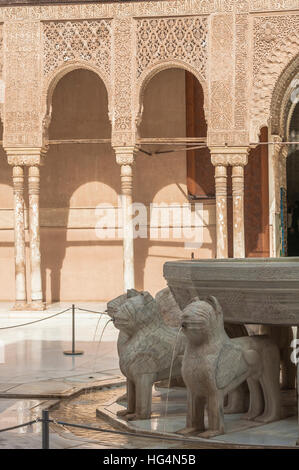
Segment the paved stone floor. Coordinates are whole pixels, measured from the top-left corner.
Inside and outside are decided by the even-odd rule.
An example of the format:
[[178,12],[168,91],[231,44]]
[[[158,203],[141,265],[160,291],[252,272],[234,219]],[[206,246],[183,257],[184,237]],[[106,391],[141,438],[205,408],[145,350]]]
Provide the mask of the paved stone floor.
[[[65,421],[104,427],[110,429],[123,423],[117,423],[116,411],[125,404],[118,400],[125,390],[122,386],[124,379],[119,371],[116,342],[118,333],[111,322],[104,328],[108,320],[106,316],[88,312],[76,311],[76,348],[85,351],[82,356],[73,357],[64,355],[63,351],[71,349],[71,312],[31,325],[8,329],[3,328],[41,319],[61,311],[70,306],[70,304],[52,304],[45,312],[13,312],[10,304],[0,304],[0,429],[21,424],[40,417],[43,409],[51,409],[51,416]],[[248,427],[248,423],[243,423],[241,415],[226,416],[227,434],[206,442],[188,444],[172,442],[164,438],[161,442],[149,438],[123,437],[107,434],[99,437],[99,433],[64,428],[56,425],[51,425],[50,445],[51,449],[70,448],[95,448],[99,449],[122,448],[211,448],[236,447],[244,445],[287,446],[294,446],[298,436],[298,428],[296,416],[269,425]],[[165,416],[165,389],[154,392],[153,417],[149,420],[130,423],[131,429],[138,432],[173,433],[185,425],[186,400],[183,390],[172,390],[169,396],[167,416]],[[0,433],[0,449],[41,448],[41,423],[35,423],[30,426],[11,431]],[[78,307],[96,311],[103,311],[106,305],[93,303],[77,303]],[[101,409],[103,413],[100,417],[96,417],[96,409]],[[111,384],[118,385],[111,388]]]
[[[111,322],[106,327],[100,345],[99,340],[107,320],[107,316],[86,312],[76,311],[76,349],[85,351],[82,356],[64,356],[63,351],[71,349],[71,312],[31,325],[8,329],[1,329],[10,326],[22,324],[44,318],[68,308],[70,304],[52,303],[45,312],[11,311],[12,304],[1,303],[0,311],[0,428],[12,426],[32,420],[41,415],[41,411],[54,403],[55,399],[70,395],[78,390],[121,379],[121,374],[119,370],[116,345],[117,331]],[[0,434],[0,448],[41,448],[40,423],[25,428]],[[93,447],[102,447],[97,443],[93,444],[83,438],[77,439],[70,433],[65,437],[60,434],[51,433],[51,448]],[[103,311],[107,305],[96,303],[77,303],[76,306],[96,311]]]

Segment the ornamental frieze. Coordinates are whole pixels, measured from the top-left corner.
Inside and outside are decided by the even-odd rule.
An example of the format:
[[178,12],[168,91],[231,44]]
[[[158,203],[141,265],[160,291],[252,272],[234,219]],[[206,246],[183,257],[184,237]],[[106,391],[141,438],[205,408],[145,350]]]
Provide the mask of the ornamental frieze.
[[[209,14],[217,12],[233,12],[240,13],[249,12],[280,11],[298,9],[298,0],[195,0],[141,1],[137,2],[128,0],[112,1],[107,2],[102,0],[102,1],[82,3],[78,4],[66,4],[64,3],[52,5],[38,5],[18,6],[4,6],[0,7],[0,21],[35,19],[46,20],[73,19],[88,19],[121,16],[139,16],[141,17],[152,16],[200,14]],[[2,2],[3,5],[10,5],[9,0]]]

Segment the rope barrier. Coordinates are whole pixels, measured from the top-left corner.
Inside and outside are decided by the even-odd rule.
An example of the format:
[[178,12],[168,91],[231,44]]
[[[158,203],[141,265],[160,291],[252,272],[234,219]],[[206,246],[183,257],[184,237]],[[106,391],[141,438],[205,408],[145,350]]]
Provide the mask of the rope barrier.
[[76,307],[76,310],[84,311],[86,312],[98,314],[105,315],[109,316],[106,311],[103,312],[90,310],[88,309],[83,309],[79,307]]
[[[129,432],[117,430],[112,430],[100,428],[97,428],[93,426],[84,425],[73,423],[69,423],[55,419],[49,418],[49,410],[42,410],[42,418],[37,418],[29,422],[14,426],[6,428],[0,429],[0,433],[5,432],[34,424],[41,422],[42,424],[42,449],[50,449],[50,435],[49,431],[50,427],[50,424],[59,425],[65,430],[67,430],[67,427],[71,427],[89,430],[99,432],[118,435],[140,438],[151,439],[163,441],[170,441],[192,443],[200,444],[202,442],[210,442],[209,440],[202,438],[195,439],[183,437],[179,437],[164,435],[155,435],[145,434],[137,432]],[[222,443],[218,441],[214,441],[214,443]],[[295,446],[299,446],[299,442],[298,441]]]
[[[78,428],[93,431],[105,433],[132,437],[152,439],[173,441],[198,443],[198,440],[181,437],[163,436],[152,435],[135,432],[128,432],[124,431],[107,429],[73,423],[69,423],[55,419],[45,418],[37,418],[34,420],[18,425],[6,428],[0,429],[0,433],[5,432],[39,423],[43,423],[43,425],[51,424],[58,425],[65,429],[68,427]],[[42,415],[48,416],[48,411],[44,410]],[[43,426],[43,433],[45,430],[45,426]]]
[[44,321],[50,319],[67,312],[67,311],[71,310],[71,307],[61,312],[59,312],[50,316],[37,320],[21,324],[9,326],[7,327],[0,327],[0,330],[5,330],[14,328],[21,327]]
[[132,437],[163,440],[173,441],[199,443],[199,441],[194,439],[175,437],[161,436],[145,434],[140,433],[136,432],[129,432],[117,430],[111,430],[102,428],[98,428],[91,426],[75,424],[76,423],[69,423],[57,420],[49,419],[48,422],[60,425],[63,427],[72,427],[84,429],[98,432],[107,433]]
[[[47,317],[29,322],[21,324],[4,327],[0,327],[0,330],[4,330],[21,327],[34,324],[37,323],[53,318],[69,311],[72,310],[72,307],[70,307],[62,311]],[[88,309],[84,309],[77,307],[76,307],[76,310],[84,311],[86,312],[104,315],[109,315],[105,312],[97,311],[90,310]]]
[[33,424],[35,424],[41,421],[41,419],[40,418],[36,418],[36,419],[22,424],[6,428],[0,429],[0,433],[9,431],[23,427],[29,426]]

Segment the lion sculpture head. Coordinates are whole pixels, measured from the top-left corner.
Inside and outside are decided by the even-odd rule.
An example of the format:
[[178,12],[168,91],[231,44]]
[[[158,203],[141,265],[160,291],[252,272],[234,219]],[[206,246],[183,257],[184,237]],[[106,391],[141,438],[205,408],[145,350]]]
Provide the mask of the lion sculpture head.
[[127,293],[108,303],[107,311],[110,316],[111,317],[115,327],[128,336],[133,336],[138,331],[150,324],[152,326],[158,323],[163,323],[157,303],[153,297],[147,292],[139,292],[135,290],[129,290]]
[[224,329],[223,314],[222,309],[217,299],[211,296],[203,300],[196,298],[184,309],[181,324],[182,330],[190,343],[198,346],[206,342],[210,342],[213,338],[227,336]]

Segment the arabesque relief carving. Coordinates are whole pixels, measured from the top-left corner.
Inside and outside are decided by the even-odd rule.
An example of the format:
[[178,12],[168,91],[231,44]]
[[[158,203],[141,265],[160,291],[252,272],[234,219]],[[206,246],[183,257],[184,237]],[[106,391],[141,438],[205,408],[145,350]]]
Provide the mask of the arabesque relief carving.
[[157,62],[165,60],[178,60],[191,65],[201,74],[203,78],[206,78],[207,48],[208,50],[207,35],[207,17],[180,17],[178,18],[141,19],[137,21],[137,76],[139,77],[145,69]]
[[[61,71],[66,64],[83,67],[84,63],[99,70],[109,90],[109,113],[112,123],[113,146],[136,145],[136,120],[139,115],[142,98],[137,93],[148,79],[148,72],[161,64],[168,67],[184,67],[194,72],[204,86],[206,117],[208,121],[208,145],[248,145],[249,141],[257,141],[260,127],[268,124],[272,93],[279,77],[298,52],[299,40],[298,15],[289,12],[285,15],[262,13],[251,18],[249,12],[259,12],[294,9],[294,2],[260,1],[256,0],[237,2],[230,0],[208,2],[201,0],[186,0],[182,2],[143,2],[100,4],[11,7],[0,8],[0,18],[3,22],[4,78],[6,89],[4,117],[4,146],[28,146],[41,148],[45,144],[43,132],[45,112],[44,101],[50,81],[57,70]],[[250,66],[250,45],[253,40],[252,70]]]
[[111,61],[111,20],[95,20],[91,21],[86,20],[82,21],[64,21],[46,22],[43,27],[44,47],[44,65],[43,70],[45,75],[52,72],[62,64],[72,60],[79,60],[94,64],[104,71],[108,77],[110,73]]
[[253,67],[252,72],[253,88],[250,106],[251,108],[251,139],[257,141],[260,128],[268,123],[270,116],[270,108],[272,95],[276,82],[281,74],[287,66],[298,53],[299,49],[299,15],[278,15],[280,16],[256,17],[254,21],[253,29],[254,39]]

